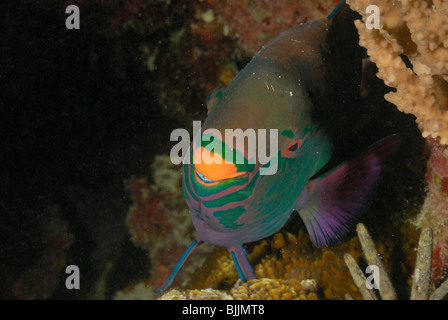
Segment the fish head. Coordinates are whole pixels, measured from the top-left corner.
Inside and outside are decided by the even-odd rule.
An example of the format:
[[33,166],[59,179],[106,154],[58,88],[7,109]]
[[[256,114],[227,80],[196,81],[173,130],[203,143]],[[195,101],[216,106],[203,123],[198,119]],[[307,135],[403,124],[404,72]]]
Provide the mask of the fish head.
[[184,165],[183,182],[185,197],[194,221],[202,240],[224,246],[230,242],[245,243],[264,238],[280,229],[288,219],[301,192],[309,178],[316,172],[316,167],[323,161],[316,161],[316,156],[328,156],[328,149],[318,154],[327,146],[316,140],[320,129],[312,124],[310,112],[311,103],[296,79],[291,77],[287,71],[274,61],[264,61],[266,63],[246,66],[227,87],[215,90],[209,100],[209,114],[202,127],[199,135],[195,137],[190,152],[190,163]]

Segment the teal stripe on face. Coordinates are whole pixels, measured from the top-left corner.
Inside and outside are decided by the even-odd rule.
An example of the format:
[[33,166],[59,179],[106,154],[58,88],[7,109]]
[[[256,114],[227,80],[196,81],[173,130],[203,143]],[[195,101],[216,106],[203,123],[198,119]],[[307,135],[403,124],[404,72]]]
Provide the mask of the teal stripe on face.
[[192,165],[192,168],[189,173],[192,181],[193,187],[199,197],[206,197],[211,195],[222,191],[230,187],[243,185],[247,183],[249,178],[247,175],[245,177],[235,178],[224,180],[216,184],[209,184],[211,185],[201,184],[198,180],[195,171]]
[[220,220],[218,221],[221,223],[222,227],[234,230],[236,231],[239,228],[243,226],[243,225],[235,222],[240,216],[246,212],[246,210],[244,207],[240,206],[241,207],[236,207],[231,209],[219,211],[214,212],[214,217],[215,217]]
[[[196,201],[200,201],[196,196],[192,189],[191,190],[192,185],[189,183],[188,178],[190,173],[188,172],[188,168],[192,168],[191,169],[190,171],[194,171],[194,166],[192,165],[184,164],[183,167],[184,180],[185,180],[183,184],[182,182],[182,186],[184,189],[184,195],[188,194]],[[192,164],[192,157],[190,157],[191,161]],[[192,181],[195,181],[193,178]]]
[[[207,207],[208,208],[218,208],[232,202],[237,202],[242,201],[246,199],[251,195],[254,188],[259,175],[259,173],[257,173],[253,178],[249,184],[243,189],[237,192],[231,193],[214,200],[206,201],[203,202],[203,206]],[[230,180],[228,181],[232,180],[234,179],[228,179]]]
[[[234,163],[238,172],[250,172],[255,168],[255,163],[249,163],[249,160],[245,158],[244,154],[240,150],[232,148],[223,141],[220,140],[211,134],[203,134],[203,139],[206,139],[201,141],[201,146],[205,148],[207,151],[217,153],[222,159],[227,161],[228,154],[230,157],[229,162]],[[215,138],[217,140],[215,143]],[[215,147],[217,147],[215,151]],[[255,161],[254,159],[251,160]]]
[[284,136],[291,138],[291,139],[294,138],[295,135],[293,131],[291,130],[286,130],[282,131],[281,135]]

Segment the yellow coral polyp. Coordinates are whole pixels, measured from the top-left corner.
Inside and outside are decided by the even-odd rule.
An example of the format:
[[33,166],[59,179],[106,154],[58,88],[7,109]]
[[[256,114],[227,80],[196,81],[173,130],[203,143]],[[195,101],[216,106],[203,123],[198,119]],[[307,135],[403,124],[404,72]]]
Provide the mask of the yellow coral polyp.
[[231,290],[231,295],[237,300],[282,300],[317,300],[316,287],[311,285],[306,287],[302,286],[301,282],[295,279],[286,280],[262,278],[263,279],[256,279],[250,280]]

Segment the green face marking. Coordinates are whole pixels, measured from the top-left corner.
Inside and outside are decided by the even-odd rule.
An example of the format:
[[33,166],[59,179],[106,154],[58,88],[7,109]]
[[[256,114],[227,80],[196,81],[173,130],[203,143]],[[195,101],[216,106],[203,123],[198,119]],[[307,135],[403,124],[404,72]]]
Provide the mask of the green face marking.
[[281,132],[281,135],[284,136],[291,138],[295,137],[294,136],[294,132],[291,130],[283,130],[285,131]]
[[[248,160],[238,149],[234,149],[229,146],[224,142],[212,135],[208,134],[203,135],[204,138],[201,142],[201,146],[205,148],[207,151],[212,152],[219,154],[221,158],[232,163],[236,166],[238,172],[250,172],[255,168],[255,163]],[[229,154],[230,156],[225,157]]]
[[216,94],[216,98],[218,98],[219,99],[223,97],[223,93],[220,89]]

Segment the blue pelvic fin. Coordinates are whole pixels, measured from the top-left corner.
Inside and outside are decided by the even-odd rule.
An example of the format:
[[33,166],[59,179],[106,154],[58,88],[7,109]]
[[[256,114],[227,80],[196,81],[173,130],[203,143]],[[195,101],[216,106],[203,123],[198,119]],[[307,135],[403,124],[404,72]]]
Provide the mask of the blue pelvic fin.
[[374,144],[364,152],[352,160],[341,164],[328,173],[309,181],[299,198],[298,209],[300,215],[305,224],[313,244],[318,247],[327,246],[339,240],[360,217],[365,211],[377,184],[380,178],[380,173],[386,159],[397,150],[401,140],[400,135],[392,135],[381,140]]
[[333,18],[339,11],[343,5],[344,5],[346,1],[345,0],[341,0],[343,1],[340,1],[333,11],[330,14],[327,18],[327,20],[329,20]]
[[228,248],[233,260],[238,273],[242,281],[242,282],[246,282],[248,280],[257,278],[256,277],[254,271],[250,263],[247,258],[247,253],[245,249],[241,246],[238,246],[234,247]]
[[172,283],[176,275],[183,265],[191,253],[196,249],[198,245],[202,243],[199,239],[195,239],[186,250],[176,265],[174,269],[169,277],[162,286],[154,290],[154,293],[157,294],[162,292],[168,288]]

